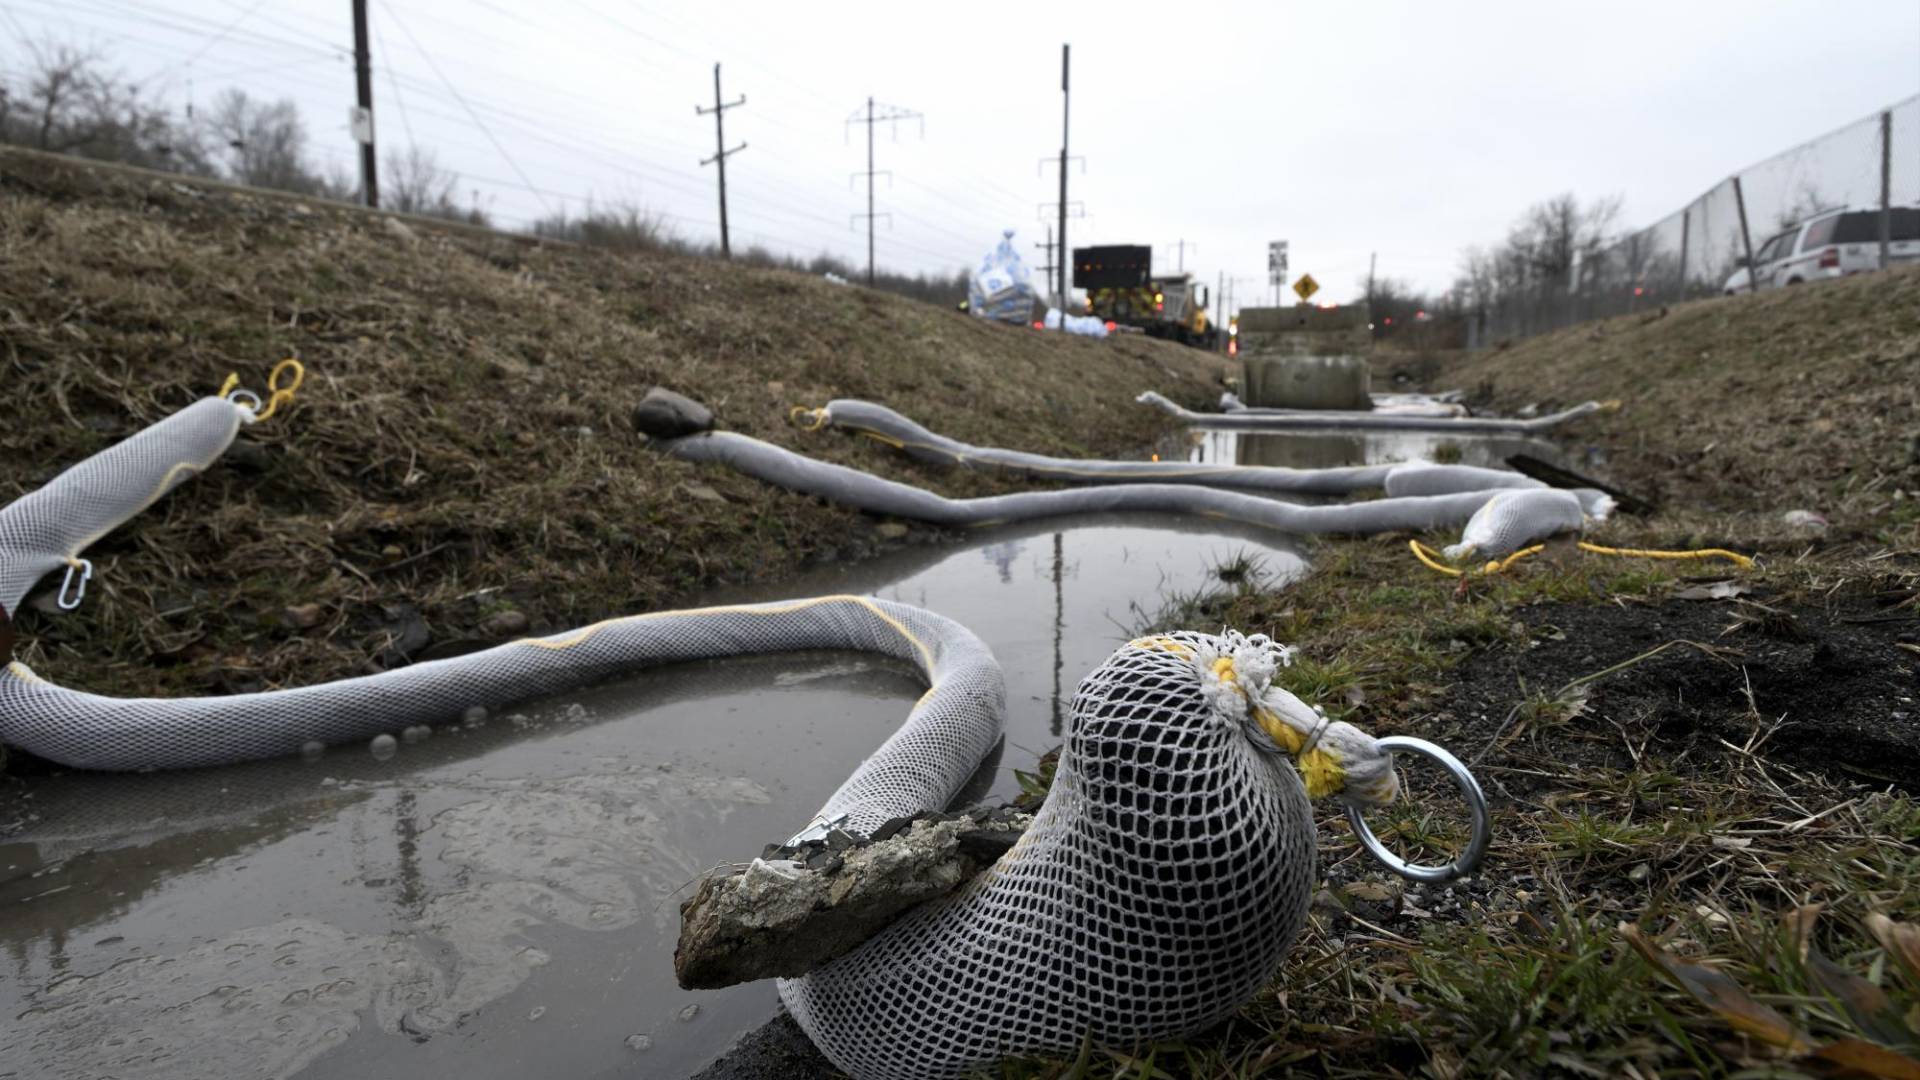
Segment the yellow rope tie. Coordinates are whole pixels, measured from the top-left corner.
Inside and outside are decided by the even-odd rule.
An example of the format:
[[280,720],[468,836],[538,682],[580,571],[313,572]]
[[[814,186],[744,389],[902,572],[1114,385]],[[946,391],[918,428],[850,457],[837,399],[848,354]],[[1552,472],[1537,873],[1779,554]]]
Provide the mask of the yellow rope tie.
[[1603,555],[1671,560],[1690,560],[1714,558],[1723,558],[1732,562],[1742,570],[1751,569],[1756,565],[1751,557],[1724,549],[1712,548],[1681,551],[1612,548],[1582,541],[1577,544],[1582,550]]
[[[268,382],[269,396],[264,410],[255,418],[257,422],[271,419],[281,406],[292,402],[296,392],[304,382],[304,366],[298,359],[288,358],[278,363],[271,371]],[[290,372],[292,381],[288,384],[281,386],[282,377]]]
[[[1473,571],[1463,570],[1443,563],[1439,554],[1416,540],[1409,540],[1409,548],[1418,560],[1431,569],[1455,577],[1462,577]],[[1482,575],[1490,575],[1503,572],[1518,562],[1543,550],[1546,545],[1542,544],[1525,548],[1515,552],[1503,559],[1489,561],[1476,572]]]
[[216,396],[224,399],[239,385],[240,379],[238,373],[229,373]]
[[906,449],[906,444],[902,441],[871,430],[856,429],[856,434],[892,447],[896,449]]
[[[1580,540],[1577,545],[1581,550],[1602,555],[1670,560],[1691,560],[1722,558],[1730,561],[1743,570],[1751,570],[1755,564],[1751,557],[1724,549],[1714,548],[1680,551],[1612,548]],[[1431,569],[1455,577],[1462,577],[1471,572],[1442,563],[1438,554],[1417,540],[1409,540],[1409,548],[1419,561]],[[1545,545],[1535,545],[1516,552],[1502,560],[1490,561],[1478,572],[1484,576],[1505,571],[1517,562],[1542,550]]]
[[1191,658],[1193,654],[1192,649],[1179,641],[1163,636],[1155,636],[1136,639],[1128,643],[1128,647],[1149,651],[1164,651],[1185,658]]
[[1408,541],[1409,548],[1416,558],[1423,564],[1434,571],[1456,577],[1464,576],[1464,571],[1438,561],[1438,555],[1415,538]]
[[[1346,773],[1339,759],[1317,744],[1309,746],[1306,735],[1248,697],[1250,713],[1273,741],[1293,757],[1309,797],[1317,799],[1336,794],[1343,789]],[[1231,657],[1219,657],[1212,665],[1213,672],[1224,682],[1246,697],[1246,691],[1237,681],[1237,674]]]
[[1486,564],[1483,573],[1490,574],[1503,572],[1522,559],[1529,557],[1545,549],[1545,544],[1537,544],[1512,553],[1503,560],[1491,561]]
[[819,431],[828,421],[828,410],[824,408],[810,408],[796,404],[789,410],[789,420],[807,432]]

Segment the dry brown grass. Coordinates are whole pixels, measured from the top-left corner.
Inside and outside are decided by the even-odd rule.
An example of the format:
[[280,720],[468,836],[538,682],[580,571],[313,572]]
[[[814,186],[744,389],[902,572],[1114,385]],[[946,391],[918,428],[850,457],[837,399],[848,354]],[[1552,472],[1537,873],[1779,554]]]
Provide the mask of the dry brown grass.
[[1579,429],[1580,441],[1604,451],[1613,476],[1631,489],[1658,492],[1669,502],[1696,511],[1805,508],[1827,513],[1843,526],[1857,524],[1906,503],[1904,521],[1920,518],[1920,509],[1896,492],[1920,487],[1920,267],[1909,268],[1758,294],[1693,302],[1574,327],[1499,348],[1447,357],[1432,381],[1470,389],[1505,406],[1621,398],[1623,411]]

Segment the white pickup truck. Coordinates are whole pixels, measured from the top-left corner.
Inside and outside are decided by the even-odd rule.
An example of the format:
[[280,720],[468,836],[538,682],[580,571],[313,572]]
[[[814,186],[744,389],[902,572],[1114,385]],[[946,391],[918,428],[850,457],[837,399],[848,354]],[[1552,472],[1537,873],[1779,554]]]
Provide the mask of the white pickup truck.
[[[1840,210],[1826,211],[1766,240],[1754,253],[1754,265],[1761,290],[1879,269],[1879,234],[1881,215],[1878,210]],[[1896,207],[1891,210],[1891,238],[1888,261],[1893,265],[1920,262],[1920,207]],[[1748,270],[1743,266],[1727,279],[1723,289],[1728,295],[1749,290]]]

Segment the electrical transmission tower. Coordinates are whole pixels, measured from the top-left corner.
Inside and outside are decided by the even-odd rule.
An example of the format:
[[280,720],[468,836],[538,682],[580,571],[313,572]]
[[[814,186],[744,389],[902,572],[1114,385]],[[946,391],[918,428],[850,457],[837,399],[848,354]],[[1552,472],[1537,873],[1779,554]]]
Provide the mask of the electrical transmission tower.
[[[850,216],[850,223],[864,217],[867,221],[868,249],[867,284],[872,287],[875,281],[875,250],[874,231],[876,216],[887,216],[891,227],[891,214],[876,214],[874,202],[874,177],[879,174],[874,167],[874,125],[884,122],[892,124],[896,139],[898,121],[909,119],[920,120],[921,133],[924,137],[924,117],[921,113],[896,106],[876,103],[870,96],[864,107],[855,111],[846,122],[849,128],[854,124],[864,124],[867,129],[867,169],[862,173],[854,173],[854,177],[865,175],[867,182],[867,212]],[[885,171],[891,180],[891,171]]]
[[1186,249],[1190,247],[1198,252],[1200,246],[1197,241],[1190,241],[1183,239],[1177,241],[1175,245],[1162,245],[1166,246],[1174,246],[1176,250],[1176,273],[1184,273],[1184,254]]
[[1047,261],[1039,268],[1045,276],[1045,280],[1053,283],[1056,266],[1054,262],[1056,246],[1054,242],[1053,227],[1049,225],[1047,231],[1047,240],[1043,243],[1035,243],[1035,247],[1042,249]]
[[711,109],[696,105],[696,115],[714,114],[716,122],[716,154],[701,161],[700,165],[718,164],[719,213],[721,252],[723,259],[730,259],[730,250],[726,190],[726,158],[747,148],[746,141],[731,149],[725,148],[723,118],[725,110],[744,105],[746,101],[744,93],[732,102],[723,102],[721,90],[721,65],[717,62],[714,66],[714,104]]
[[[1067,203],[1037,203],[1038,220],[1043,223],[1049,223],[1050,245],[1058,254],[1051,269],[1055,272],[1050,280],[1057,291],[1057,305],[1064,311],[1070,307],[1070,295],[1072,259],[1065,243],[1065,223],[1069,218],[1082,219],[1087,217],[1084,204],[1078,201]],[[1051,222],[1058,220],[1060,230],[1056,233]]]

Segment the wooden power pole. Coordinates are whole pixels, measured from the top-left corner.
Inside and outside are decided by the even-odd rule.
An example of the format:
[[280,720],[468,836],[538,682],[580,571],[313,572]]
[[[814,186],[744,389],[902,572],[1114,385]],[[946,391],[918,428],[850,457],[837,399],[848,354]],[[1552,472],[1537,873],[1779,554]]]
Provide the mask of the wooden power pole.
[[746,104],[744,93],[733,102],[723,102],[721,88],[721,64],[714,64],[714,106],[710,109],[696,106],[696,115],[714,114],[716,125],[716,154],[701,161],[700,165],[717,164],[719,209],[720,244],[722,259],[730,259],[730,244],[726,190],[726,158],[747,148],[746,141],[731,149],[725,147],[723,117],[725,110]]
[[354,133],[362,145],[360,154],[363,203],[370,208],[378,208],[377,162],[372,123],[372,81],[370,63],[367,0],[351,0],[354,29],[354,50],[357,96]]

